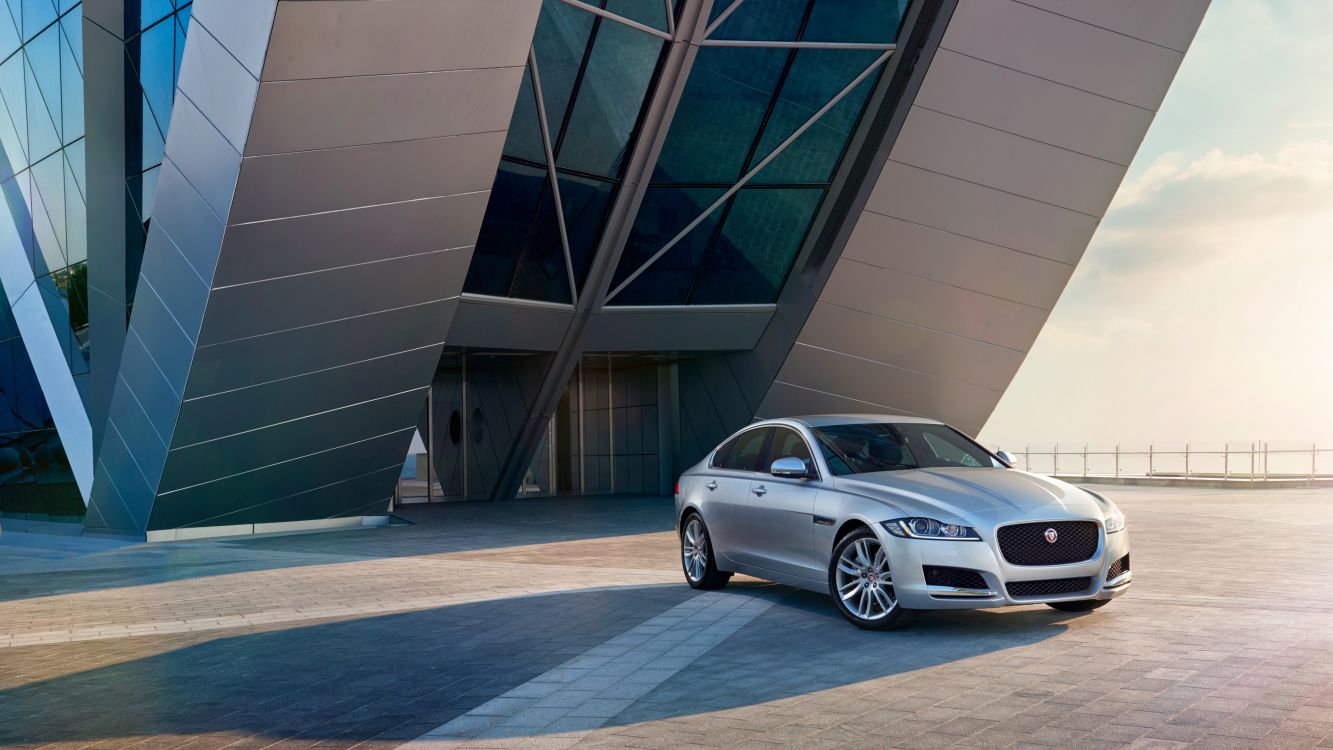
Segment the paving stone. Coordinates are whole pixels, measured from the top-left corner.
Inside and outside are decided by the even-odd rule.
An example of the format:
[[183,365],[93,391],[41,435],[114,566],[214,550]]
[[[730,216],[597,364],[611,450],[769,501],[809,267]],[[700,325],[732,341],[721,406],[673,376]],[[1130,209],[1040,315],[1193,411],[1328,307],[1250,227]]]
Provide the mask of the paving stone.
[[[414,526],[273,538],[146,545],[10,533],[0,537],[0,745],[8,749],[390,749],[452,723],[452,732],[427,737],[427,747],[935,747],[1333,747],[1333,601],[1321,596],[1295,603],[1272,582],[1297,569],[1312,592],[1332,589],[1333,490],[1221,491],[1107,488],[1131,519],[1136,579],[1131,593],[1095,613],[1071,616],[1041,607],[923,614],[911,630],[868,633],[846,625],[823,596],[738,577],[722,592],[702,595],[681,584],[669,499],[623,497],[408,508]],[[1279,534],[1247,538],[1245,556],[1220,555],[1258,504],[1273,518],[1302,518]]]

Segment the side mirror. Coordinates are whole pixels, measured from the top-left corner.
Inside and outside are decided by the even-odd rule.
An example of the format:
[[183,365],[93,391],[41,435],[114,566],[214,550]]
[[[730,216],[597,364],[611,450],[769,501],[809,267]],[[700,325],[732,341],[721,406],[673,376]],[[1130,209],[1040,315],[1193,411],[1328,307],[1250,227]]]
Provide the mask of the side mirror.
[[996,454],[999,459],[1011,468],[1016,466],[1016,462],[1012,455],[1005,451],[1001,450],[996,452]]
[[771,464],[770,472],[773,476],[781,478],[804,479],[812,478],[813,473],[802,459],[790,456],[778,459]]

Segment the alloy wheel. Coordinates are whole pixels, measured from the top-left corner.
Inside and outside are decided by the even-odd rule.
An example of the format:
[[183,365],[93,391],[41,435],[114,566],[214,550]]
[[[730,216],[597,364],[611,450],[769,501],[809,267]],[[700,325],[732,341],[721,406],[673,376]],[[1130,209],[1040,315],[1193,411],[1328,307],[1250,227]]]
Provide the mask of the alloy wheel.
[[867,621],[877,621],[889,616],[898,606],[892,583],[892,578],[887,556],[881,544],[872,537],[858,539],[844,548],[837,562],[835,582],[838,594],[846,608],[858,618]]
[[687,524],[682,535],[682,557],[686,574],[692,582],[702,581],[707,571],[708,555],[708,540],[701,521],[698,517],[692,517]]

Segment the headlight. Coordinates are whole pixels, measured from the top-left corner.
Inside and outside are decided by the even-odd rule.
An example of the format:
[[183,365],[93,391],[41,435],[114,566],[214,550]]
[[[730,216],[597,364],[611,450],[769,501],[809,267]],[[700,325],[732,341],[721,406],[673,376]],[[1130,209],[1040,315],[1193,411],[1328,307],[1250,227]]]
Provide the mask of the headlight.
[[1105,510],[1105,517],[1104,524],[1106,533],[1110,534],[1124,530],[1126,527],[1126,520],[1122,512],[1116,505],[1098,493],[1085,489],[1084,490],[1101,504]]
[[980,537],[973,528],[960,525],[943,523],[934,519],[921,517],[910,517],[886,521],[882,524],[889,533],[898,537],[924,539],[956,540],[961,541],[980,541]]
[[1107,534],[1123,531],[1126,527],[1126,520],[1122,512],[1116,506],[1111,505],[1108,510],[1105,520],[1105,530]]

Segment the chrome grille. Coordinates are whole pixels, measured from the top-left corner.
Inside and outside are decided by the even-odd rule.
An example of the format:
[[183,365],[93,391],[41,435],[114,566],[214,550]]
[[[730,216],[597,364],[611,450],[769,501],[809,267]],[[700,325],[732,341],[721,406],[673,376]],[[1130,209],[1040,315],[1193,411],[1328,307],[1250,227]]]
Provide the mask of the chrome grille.
[[[1099,541],[1100,527],[1095,521],[1058,521],[1018,524],[1001,527],[997,530],[997,539],[1000,551],[1007,562],[1014,565],[1033,566],[1056,565],[1082,562],[1091,559],[1096,553]],[[1055,542],[1048,541],[1048,532],[1054,532]]]

